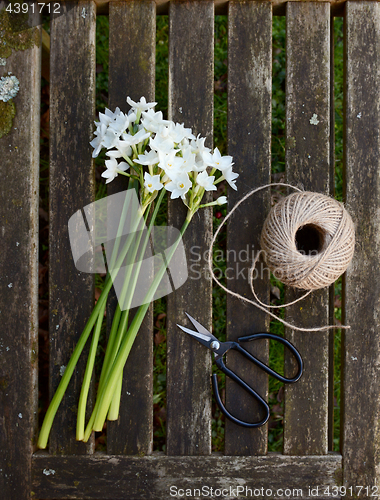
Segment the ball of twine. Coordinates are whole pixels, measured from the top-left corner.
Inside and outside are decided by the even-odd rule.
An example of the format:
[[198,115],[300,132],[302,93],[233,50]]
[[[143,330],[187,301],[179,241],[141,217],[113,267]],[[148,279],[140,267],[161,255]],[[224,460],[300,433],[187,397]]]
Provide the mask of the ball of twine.
[[[283,308],[291,306],[308,296],[315,289],[327,286],[345,271],[353,255],[355,240],[353,223],[349,215],[341,204],[326,196],[316,193],[305,192],[294,186],[284,183],[274,183],[260,186],[251,190],[236,203],[219,226],[213,236],[208,253],[208,266],[211,277],[226,293],[244,302],[252,305],[293,330],[307,332],[317,332],[323,330],[334,329],[336,325],[324,325],[313,327],[307,327],[298,326],[283,319],[270,310],[274,308]],[[271,305],[263,303],[255,293],[253,276],[257,262],[264,250],[257,253],[249,273],[249,281],[254,300],[228,289],[216,276],[213,270],[213,247],[220,232],[226,223],[246,200],[260,191],[274,186],[294,189],[301,198],[290,201],[294,195],[290,195],[272,209],[264,225],[262,243],[267,254],[267,259],[272,252],[267,250],[276,247],[280,241],[279,247],[286,250],[285,255],[291,247],[302,256],[308,255],[309,259],[314,257],[313,265],[306,268],[303,276],[299,275],[299,269],[292,273],[301,279],[291,286],[306,285],[307,281],[315,270],[321,274],[319,278],[312,278],[318,286],[309,289],[305,294],[291,302],[279,305]],[[272,229],[268,237],[267,221],[271,220],[273,214],[273,221],[269,224]],[[280,223],[282,214],[286,214],[285,220],[286,224]],[[340,329],[349,329],[350,325],[340,325]],[[287,203],[293,204],[292,211],[288,208]],[[331,279],[325,280],[326,272]],[[310,245],[310,234],[312,238],[313,245]],[[273,271],[279,269],[274,264]],[[293,222],[298,219],[298,226]],[[331,268],[324,261],[330,262]],[[302,200],[302,194],[307,196]],[[286,247],[286,241],[291,244]],[[330,260],[333,253],[334,259]],[[309,251],[304,251],[304,247]]]
[[273,274],[282,282],[290,286],[306,290],[316,290],[330,285],[345,272],[353,256],[355,243],[354,225],[350,216],[341,203],[322,194],[311,192],[298,192],[290,195],[275,205],[270,212],[263,226],[261,237],[261,247],[264,253],[266,262]]

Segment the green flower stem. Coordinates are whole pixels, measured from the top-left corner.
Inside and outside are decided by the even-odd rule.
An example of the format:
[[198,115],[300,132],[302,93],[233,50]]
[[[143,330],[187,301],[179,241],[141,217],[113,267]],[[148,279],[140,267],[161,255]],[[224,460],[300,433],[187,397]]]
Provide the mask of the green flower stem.
[[122,387],[123,377],[123,372],[122,372],[120,377],[119,378],[111,403],[107,419],[111,421],[115,421],[118,420],[120,408],[121,398]]
[[[81,390],[78,406],[76,440],[83,440],[85,421],[85,417],[89,388],[94,366],[101,328],[104,317],[104,313],[106,306],[106,301],[100,311],[91,344],[87,363]],[[112,253],[109,265],[109,269],[113,269],[120,245],[120,241],[129,207],[130,203],[130,197],[126,196],[119,222],[115,243],[112,250]],[[135,182],[131,180],[129,182],[128,189],[133,189]],[[132,238],[132,234],[128,237]],[[129,241],[128,246],[131,245]]]
[[[128,326],[128,313],[137,284],[137,282],[146,249],[160,205],[165,194],[165,190],[162,190],[155,206],[140,253],[139,258],[136,260],[136,254],[140,244],[140,238],[135,245],[135,250],[131,261],[137,263],[133,268],[134,273],[132,280],[130,272],[124,282],[123,288],[120,300],[124,310],[120,319],[120,313],[115,315],[111,330],[118,333],[114,336],[114,343],[107,350],[106,354],[110,353],[103,366],[106,364],[104,372],[102,368],[102,374],[105,373],[105,377],[107,377],[115,359],[121,343]],[[115,391],[115,396],[112,401],[108,418],[110,420],[117,420],[120,405],[121,389],[121,385],[119,385],[120,390]],[[102,391],[102,385],[100,382],[98,393]],[[127,290],[129,294],[125,298]],[[101,377],[101,383],[105,379]],[[132,266],[130,266],[130,271],[132,270]],[[121,381],[123,376],[121,373]]]
[[[108,268],[113,270],[117,254],[119,250],[121,235],[124,226],[131,199],[128,195],[124,202],[122,211],[117,232],[116,240],[113,248],[110,263],[108,264]],[[133,188],[135,182],[131,180],[133,179],[129,179],[128,190]]]
[[105,301],[100,311],[96,324],[95,330],[92,339],[88,358],[79,400],[77,418],[77,422],[76,439],[79,441],[83,440],[84,432],[85,416],[88,394],[95,360],[101,329],[103,323],[104,313],[106,305],[106,301]]
[[215,185],[221,182],[221,181],[225,180],[225,179],[224,175],[221,175],[218,179],[214,181],[214,185]]
[[[166,265],[163,265],[157,274],[144,300],[144,304],[140,306],[124,338],[114,364],[101,394],[98,396],[93,413],[95,415],[93,427],[94,431],[102,430],[110,405],[115,390],[132,346],[140,327],[158,286],[166,271]],[[169,263],[186,229],[190,222],[187,218],[181,229],[180,236],[172,247],[171,251],[167,257],[167,263]],[[90,420],[94,420],[92,416]]]
[[[138,250],[143,233],[143,231],[139,231],[137,238],[133,234],[129,235],[135,238],[135,240],[133,244],[131,256],[127,260],[127,270],[124,281],[122,290],[118,302],[122,306],[123,310],[121,317],[120,325],[119,326],[120,314],[115,314],[111,328],[112,336],[109,348],[107,346],[107,351],[109,351],[110,355],[107,360],[107,364],[104,363],[106,373],[109,367],[111,367],[119,348],[124,330],[126,330],[128,322],[128,314],[136,284],[138,271],[135,265]],[[148,210],[146,213],[145,222],[148,214]],[[145,251],[146,244],[143,249],[143,254]],[[135,275],[132,279],[132,271]]]
[[121,314],[121,310],[118,302],[115,312],[110,333],[108,338],[106,351],[103,363],[100,377],[99,381],[98,390],[102,387],[107,371],[107,367],[109,363],[110,358],[113,351],[113,346],[115,341]]
[[105,287],[86,325],[76,346],[55,393],[50,404],[44,419],[37,444],[38,448],[42,449],[46,448],[49,435],[54,418],[69,383],[77,362],[89,336],[102,308],[106,302],[107,296],[112,285],[112,281],[110,278],[106,283]]
[[[116,277],[118,270],[121,266],[128,251],[132,239],[128,239],[120,255],[115,264],[115,268],[111,270],[111,275],[108,274],[102,293],[99,298],[81,335],[70,359],[56,391],[52,399],[44,419],[37,444],[38,448],[42,449],[46,448],[48,439],[55,415],[61,402],[77,363],[94,325],[102,308],[106,301],[114,280]],[[135,226],[138,227],[138,219]]]
[[[114,317],[108,342],[100,378],[98,389],[98,395],[103,389],[104,380],[106,380],[111,369],[128,323],[128,311],[136,285],[137,276],[142,262],[141,258],[136,272],[134,281],[131,286],[130,281],[130,274],[126,279],[124,283],[120,299]],[[160,205],[166,192],[165,189],[162,189],[156,203],[148,228],[141,252],[141,256],[143,257]],[[87,441],[92,431],[91,418],[84,435],[84,441]],[[113,407],[113,411],[112,415],[114,415],[116,410],[120,406],[121,386],[120,388],[120,394],[116,399]],[[119,303],[124,304],[126,309],[123,313],[121,321],[121,326],[119,326],[121,311]],[[124,303],[126,291],[130,292],[126,303]],[[140,240],[135,245],[136,252],[138,248]],[[120,379],[122,383],[122,372]],[[134,262],[133,257],[131,262]]]
[[123,156],[123,157],[130,165],[130,166],[134,167],[134,164],[131,159],[127,156]]

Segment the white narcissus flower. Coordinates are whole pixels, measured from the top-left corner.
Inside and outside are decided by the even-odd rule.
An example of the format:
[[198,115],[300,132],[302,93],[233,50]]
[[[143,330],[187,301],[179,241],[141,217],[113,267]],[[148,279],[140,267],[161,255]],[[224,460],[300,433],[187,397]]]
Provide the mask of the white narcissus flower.
[[216,168],[223,172],[227,169],[233,166],[232,156],[222,156],[218,148],[216,147],[212,155],[206,152],[202,154],[202,156],[205,162],[208,165],[214,168]]
[[150,133],[145,131],[145,129],[141,129],[134,135],[130,135],[132,134],[126,133],[122,134],[122,136],[123,140],[129,144],[130,146],[135,145],[141,143],[150,136]]
[[119,149],[115,149],[107,151],[106,154],[108,156],[111,158],[120,158],[128,156],[128,157],[132,154],[132,150],[129,146],[129,151],[127,148],[126,150],[127,154],[124,155]]
[[150,165],[154,165],[158,163],[159,161],[159,157],[157,152],[153,150],[152,150],[147,153],[146,151],[145,154],[139,154],[137,159],[134,160],[135,162],[136,163],[149,166]]
[[144,186],[151,194],[152,192],[161,190],[163,188],[163,184],[160,181],[160,175],[155,175],[151,176],[148,172],[145,172],[144,177]]
[[142,115],[143,115],[142,124],[146,130],[153,132],[158,132],[162,125],[169,125],[170,121],[163,119],[163,115],[161,111],[155,112],[150,108],[147,112],[143,112]]
[[109,123],[108,128],[119,135],[119,136],[123,133],[125,132],[129,125],[130,121],[128,116],[121,112],[120,112],[118,116],[117,116]]
[[175,199],[179,197],[185,200],[185,195],[192,185],[192,183],[186,172],[181,173],[173,180],[165,186],[166,190],[171,191],[171,199]]
[[103,142],[105,135],[107,131],[107,126],[104,124],[99,122],[95,122],[95,125],[97,125],[97,129],[94,133],[95,137],[90,143],[90,144],[94,149],[94,150],[91,157],[96,158],[104,145]]
[[232,166],[229,167],[223,171],[223,175],[230,186],[235,190],[237,190],[237,188],[234,179],[235,179],[240,175],[232,171]]
[[102,142],[103,146],[107,149],[111,149],[111,148],[115,147],[119,139],[120,134],[108,128]]
[[141,97],[140,101],[138,102],[133,101],[128,95],[127,99],[127,103],[138,112],[148,111],[151,108],[155,107],[157,103],[156,102],[148,103],[146,101],[145,97]]
[[213,184],[215,179],[215,177],[213,176],[209,176],[206,170],[205,170],[199,174],[198,175],[196,180],[197,184],[204,188],[207,191],[217,190],[217,187]]
[[206,153],[210,153],[211,150],[204,145],[206,138],[201,137],[199,133],[197,137],[197,138],[191,141],[191,147],[194,153],[201,156]]
[[118,139],[113,146],[117,149],[116,150],[112,150],[107,152],[106,154],[111,157],[116,158],[124,157],[125,158],[131,156],[132,152],[132,150],[128,142],[124,141],[122,141]]
[[101,174],[102,177],[107,179],[106,184],[110,182],[115,179],[118,175],[118,173],[123,172],[125,172],[129,167],[129,166],[126,162],[122,162],[118,163],[115,158],[111,158],[110,160],[106,160],[105,163],[107,168],[108,169]]
[[120,107],[117,107],[114,112],[113,112],[107,108],[105,108],[105,113],[99,113],[99,118],[100,122],[108,127],[108,126],[114,119],[118,117],[121,112],[119,108]]
[[170,179],[174,179],[178,175],[180,174],[183,162],[183,158],[176,156],[176,150],[172,150],[169,154],[164,153],[160,151],[158,153],[160,162],[159,163],[159,167],[167,174]]
[[222,205],[227,203],[227,197],[225,196],[220,196],[216,201],[218,205]]
[[159,130],[153,139],[151,136],[149,144],[151,148],[158,152],[159,151],[166,153],[170,153],[174,148],[174,143],[173,139],[169,135],[169,129],[165,126],[161,126]]
[[181,166],[181,170],[187,173],[191,171],[196,170],[195,159],[195,154],[192,152],[190,147],[185,148],[187,149],[182,149],[182,158],[183,162]]
[[174,122],[170,122],[169,127],[169,135],[173,140],[174,142],[178,144],[184,139],[195,139],[195,137],[192,133],[192,132],[191,128],[186,128],[185,129],[184,124],[180,124],[178,123],[174,124]]

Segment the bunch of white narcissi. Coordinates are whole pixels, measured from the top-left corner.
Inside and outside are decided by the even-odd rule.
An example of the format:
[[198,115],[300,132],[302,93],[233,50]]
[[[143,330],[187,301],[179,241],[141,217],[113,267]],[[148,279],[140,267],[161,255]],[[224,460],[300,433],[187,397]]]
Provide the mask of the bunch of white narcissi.
[[201,204],[205,191],[215,191],[219,182],[226,180],[231,187],[236,190],[235,180],[239,175],[232,170],[232,156],[222,156],[216,147],[213,152],[205,146],[205,138],[193,135],[191,130],[178,123],[163,119],[162,112],[154,112],[155,103],[148,103],[144,97],[136,103],[128,97],[127,101],[131,108],[127,115],[118,108],[113,112],[107,109],[104,114],[100,113],[95,132],[95,138],[91,143],[94,149],[92,157],[97,157],[102,148],[107,149],[106,169],[102,174],[108,184],[119,175],[129,176],[129,189],[139,186],[141,214],[147,222],[149,212],[148,208],[157,197],[154,210],[150,217],[148,230],[145,241],[128,239],[118,256],[113,255],[111,260],[118,261],[113,268],[118,269],[129,251],[134,257],[141,247],[145,248],[161,202],[166,191],[171,192],[171,199],[181,198],[188,211],[178,239],[173,246],[165,264],[155,276],[143,303],[139,308],[128,328],[129,307],[137,282],[127,274],[123,289],[123,308],[118,304],[114,317],[101,372],[95,405],[89,421],[85,428],[85,415],[88,395],[106,303],[115,275],[107,274],[105,285],[67,366],[46,414],[37,444],[41,449],[46,447],[52,423],[81,353],[92,331],[92,339],[78,407],[76,438],[87,441],[93,431],[101,431],[108,414],[108,420],[117,420],[119,411],[123,369],[135,338],[161,280],[182,236],[196,211],[202,207],[226,204],[227,196],[220,196],[216,201]]
[[[193,135],[191,130],[178,123],[163,119],[162,112],[155,112],[153,109],[156,103],[147,103],[143,97],[137,104],[128,97],[127,101],[132,107],[129,113],[125,114],[117,107],[114,113],[107,109],[104,114],[99,115],[100,121],[96,123],[97,129],[95,133],[96,137],[91,143],[94,148],[93,157],[97,156],[103,147],[107,149],[107,155],[110,159],[105,162],[107,169],[102,175],[108,184],[119,174],[130,176],[139,180],[142,189],[141,202],[143,209],[153,201],[158,191],[164,188],[171,193],[171,199],[180,198],[192,212],[197,209],[205,191],[217,190],[216,184],[225,179],[232,188],[236,190],[235,180],[239,175],[232,170],[232,156],[222,156],[216,147],[213,153],[205,145],[205,138]],[[226,197],[222,196],[212,204],[226,204]],[[220,171],[222,175],[215,181],[215,171]],[[211,167],[212,171],[208,174],[207,167]]]

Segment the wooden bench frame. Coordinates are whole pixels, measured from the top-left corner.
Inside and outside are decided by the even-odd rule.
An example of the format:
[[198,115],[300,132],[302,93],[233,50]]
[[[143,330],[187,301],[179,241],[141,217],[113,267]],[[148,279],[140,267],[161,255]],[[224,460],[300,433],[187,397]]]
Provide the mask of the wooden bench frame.
[[[215,1],[209,0],[157,1],[157,10],[170,10],[169,115],[211,140],[213,125],[213,32],[215,7],[229,15],[229,138],[229,151],[240,174],[238,193],[229,193],[231,207],[249,188],[270,182],[271,90],[272,55],[271,50],[272,11],[287,15],[287,141],[286,164],[288,181],[325,194],[332,192],[334,157],[333,137],[331,13],[345,14],[345,198],[357,230],[356,254],[344,280],[344,320],[352,326],[343,336],[341,453],[329,452],[329,382],[331,335],[325,332],[314,334],[286,332],[305,358],[305,375],[299,383],[285,391],[284,454],[267,454],[267,429],[245,430],[226,422],[225,455],[211,454],[210,355],[174,329],[180,310],[196,311],[203,324],[211,326],[211,282],[205,278],[199,283],[190,281],[168,298],[167,347],[167,455],[152,452],[152,310],[148,313],[125,371],[125,388],[131,398],[124,397],[119,421],[107,424],[107,454],[93,453],[94,443],[77,443],[74,436],[75,414],[71,409],[76,401],[83,365],[79,369],[53,425],[49,451],[36,452],[38,309],[38,224],[40,48],[37,44],[24,51],[13,51],[3,71],[11,71],[20,79],[20,90],[15,100],[17,110],[11,132],[0,139],[1,177],[1,232],[3,240],[0,283],[0,410],[1,490],[6,500],[66,498],[147,500],[170,498],[170,486],[181,488],[226,488],[303,489],[303,498],[329,498],[325,488],[346,485],[348,498],[358,493],[357,487],[375,487],[379,474],[380,453],[379,336],[379,249],[380,85],[380,5],[375,1],[288,2],[282,1]],[[93,276],[78,274],[73,265],[67,235],[67,220],[74,212],[94,199],[94,184],[90,142],[95,108],[95,33],[96,3],[88,0],[74,4],[67,14],[56,17],[51,25],[50,91],[50,281],[51,389],[57,387],[59,373],[93,306]],[[125,96],[154,98],[154,71],[156,3],[152,0],[117,2],[98,1],[99,12],[110,11],[110,40],[109,108],[125,107]],[[248,203],[228,229],[228,247],[237,250],[252,244],[257,248],[260,229],[271,202],[268,194]],[[227,334],[228,339],[269,327],[266,316],[228,297]],[[288,313],[294,321],[307,327],[329,322],[329,290],[322,290]],[[185,237],[187,248],[196,240],[201,252],[207,250],[212,229],[211,212],[205,211],[193,222]],[[169,203],[169,223],[177,226],[184,220],[184,207]],[[264,394],[268,387],[266,377],[255,373],[254,382]],[[242,396],[227,384],[227,405]],[[268,344],[262,343],[255,348],[265,360],[268,354]],[[244,399],[240,408],[249,418],[254,410]],[[233,281],[232,288],[246,294],[248,285]],[[125,188],[122,182],[111,184],[109,194]],[[309,124],[313,113],[318,114],[319,127]],[[267,295],[269,284],[262,282],[259,293]],[[370,497],[371,489],[361,491],[361,498]],[[308,487],[319,488],[314,497]]]

